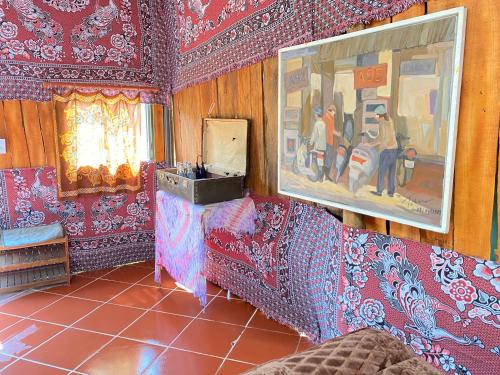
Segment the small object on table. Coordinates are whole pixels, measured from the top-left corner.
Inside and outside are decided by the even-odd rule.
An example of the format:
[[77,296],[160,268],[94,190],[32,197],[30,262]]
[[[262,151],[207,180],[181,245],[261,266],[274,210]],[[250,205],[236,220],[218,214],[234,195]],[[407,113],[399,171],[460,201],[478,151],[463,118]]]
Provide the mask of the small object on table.
[[[157,169],[158,189],[183,198],[195,204],[206,205],[234,199],[238,199],[242,197],[244,182],[247,173],[248,129],[248,120],[220,119],[205,119],[203,123],[202,138],[202,153],[200,173],[200,178],[188,178],[188,169],[185,173],[173,168]],[[192,174],[193,169],[189,164],[189,168]]]
[[205,166],[204,161],[202,161],[201,168],[201,178],[207,178],[208,176]]

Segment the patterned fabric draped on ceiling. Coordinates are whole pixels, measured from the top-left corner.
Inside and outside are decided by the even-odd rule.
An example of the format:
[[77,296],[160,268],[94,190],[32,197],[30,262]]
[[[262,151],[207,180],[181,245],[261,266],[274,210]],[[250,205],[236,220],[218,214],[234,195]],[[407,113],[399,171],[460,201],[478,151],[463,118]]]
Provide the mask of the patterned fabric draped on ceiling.
[[188,86],[208,80],[277,54],[279,48],[340,34],[350,27],[355,25],[389,17],[403,11],[412,5],[424,0],[226,0],[222,1],[204,0],[177,0],[176,12],[177,24],[176,34],[178,45],[176,73],[173,83],[173,91],[177,92]]
[[169,90],[171,64],[167,60],[174,55],[167,52],[171,42],[168,37],[175,21],[169,19],[170,2],[162,0],[47,0],[40,1],[25,0],[2,0],[0,6],[0,99],[29,99],[39,101],[51,101],[51,93],[42,87],[43,81],[90,82],[120,86],[154,86],[162,88],[161,94],[141,97],[143,101],[166,103]]
[[423,0],[183,0],[0,0],[0,99],[28,99],[48,102],[51,98],[49,91],[42,86],[42,82],[89,82],[119,86],[139,85],[160,87],[162,91],[159,95],[143,94],[140,101],[149,102],[168,103],[168,96],[172,90],[176,91],[275,55],[279,48],[338,34],[354,25],[388,17],[403,11],[413,4]]

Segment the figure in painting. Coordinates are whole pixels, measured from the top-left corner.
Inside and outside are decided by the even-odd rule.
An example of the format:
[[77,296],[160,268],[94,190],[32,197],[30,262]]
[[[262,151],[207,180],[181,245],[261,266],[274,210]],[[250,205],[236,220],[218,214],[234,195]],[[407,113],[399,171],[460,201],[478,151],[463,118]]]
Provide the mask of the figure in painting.
[[376,117],[379,123],[380,130],[378,139],[376,142],[379,147],[380,153],[377,183],[377,190],[373,194],[381,196],[385,186],[385,176],[387,172],[387,192],[389,197],[393,197],[395,190],[395,184],[396,164],[398,156],[398,146],[395,131],[394,124],[387,113],[385,106],[381,105],[376,108],[375,111]]
[[[311,135],[310,144],[317,153],[317,155],[324,155],[327,146],[326,137],[326,126],[323,120],[323,110],[319,107],[314,108],[314,116],[315,122],[313,128],[312,134]],[[323,166],[323,171],[319,171],[321,176],[319,180],[322,181],[322,177],[325,173],[325,166]]]
[[335,119],[336,109],[334,103],[328,106],[327,111],[323,117],[324,122],[326,127],[326,144],[325,167],[325,174],[327,178],[333,181],[333,169],[335,165],[335,150],[339,143],[338,139],[341,137],[341,133],[335,129]]

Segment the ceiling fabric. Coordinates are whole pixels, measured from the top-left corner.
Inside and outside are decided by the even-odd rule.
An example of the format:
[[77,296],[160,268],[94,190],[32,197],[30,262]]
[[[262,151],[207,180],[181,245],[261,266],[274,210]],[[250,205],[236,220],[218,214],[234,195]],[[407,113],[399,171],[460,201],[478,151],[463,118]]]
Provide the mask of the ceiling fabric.
[[178,0],[175,5],[177,58],[175,76],[172,82],[174,93],[184,88],[216,77],[275,55],[280,48],[341,34],[354,25],[387,18],[405,10],[413,4],[423,2],[423,0],[289,0],[226,0],[222,1],[196,0]]
[[0,99],[29,99],[39,101],[51,100],[51,93],[43,87],[42,82],[95,83],[101,85],[122,86],[161,87],[160,94],[141,94],[141,101],[167,103],[170,87],[171,75],[166,67],[174,65],[167,60],[174,55],[166,52],[171,44],[168,36],[173,34],[172,11],[168,10],[171,2],[160,0],[69,0],[65,1],[49,0],[38,1],[30,0],[7,0],[0,3]]

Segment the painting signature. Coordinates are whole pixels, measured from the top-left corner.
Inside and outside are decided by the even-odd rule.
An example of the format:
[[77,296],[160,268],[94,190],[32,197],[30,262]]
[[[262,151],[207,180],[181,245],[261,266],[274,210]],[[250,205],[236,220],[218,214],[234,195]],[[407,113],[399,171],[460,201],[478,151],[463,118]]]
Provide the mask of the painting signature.
[[[433,215],[441,215],[441,209],[424,207],[422,206],[432,202],[434,200],[431,198],[427,199],[421,198],[411,195],[407,197],[402,196],[403,202],[407,208],[420,214]],[[419,207],[414,208],[415,204]]]

